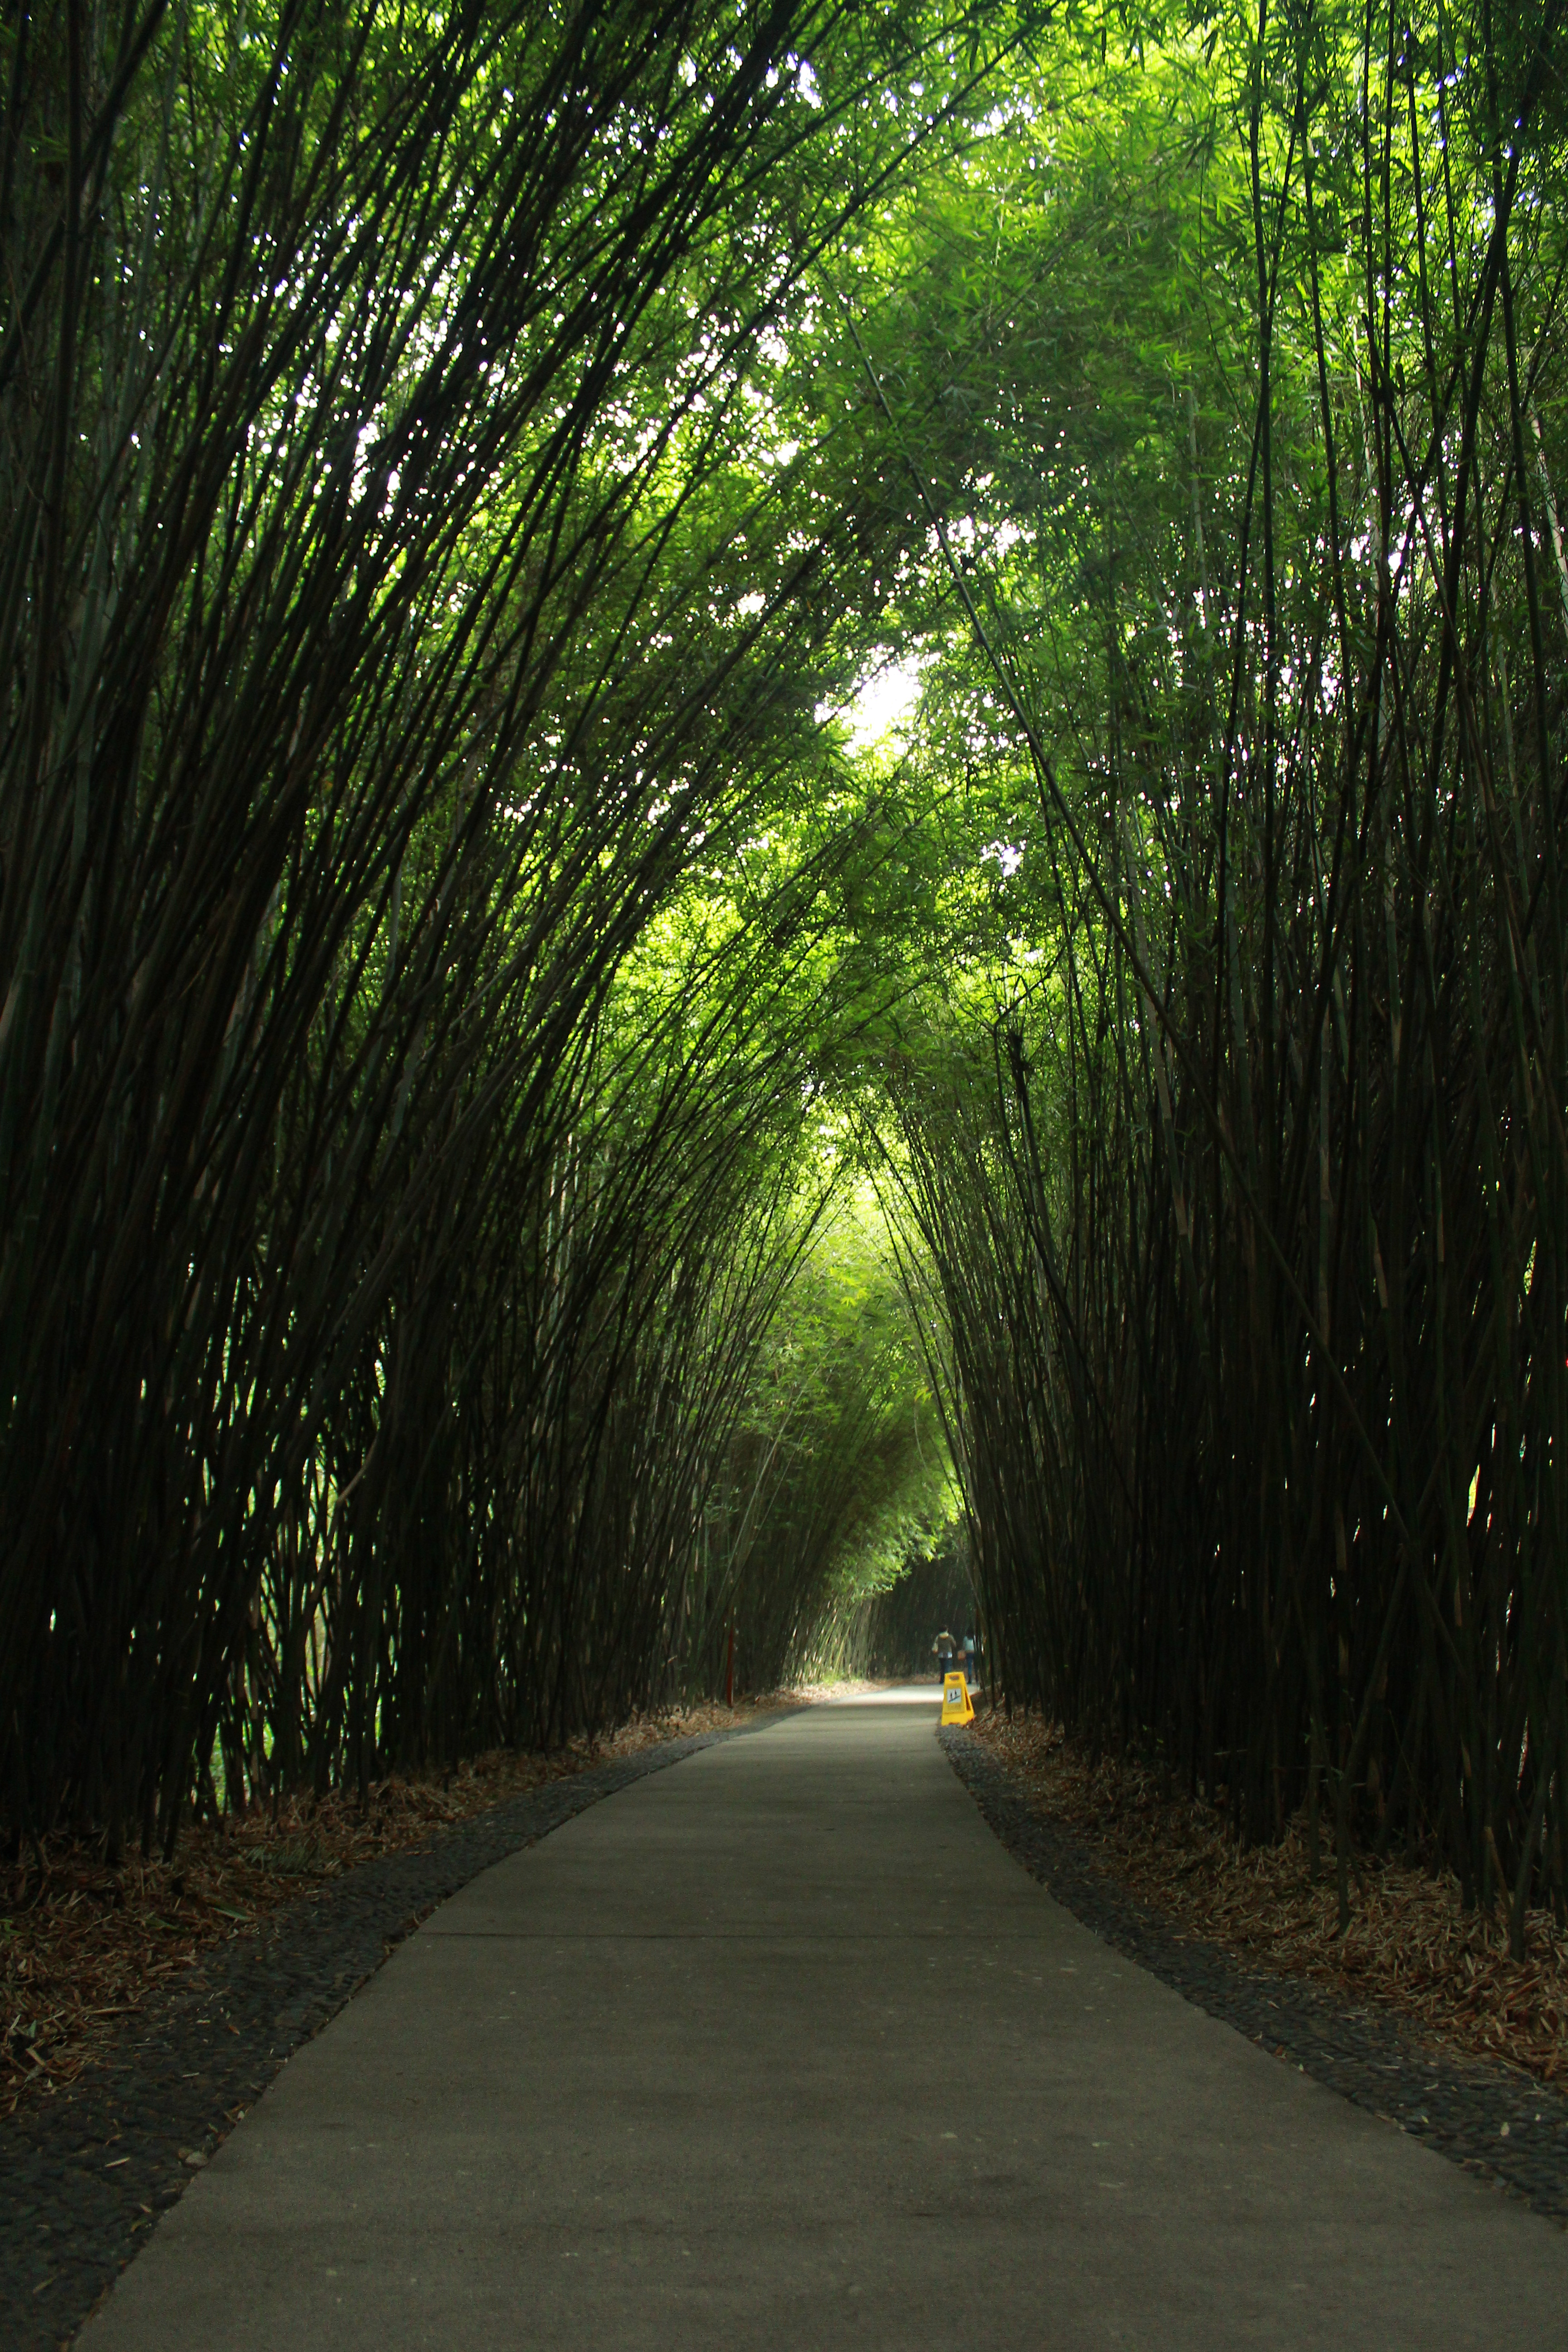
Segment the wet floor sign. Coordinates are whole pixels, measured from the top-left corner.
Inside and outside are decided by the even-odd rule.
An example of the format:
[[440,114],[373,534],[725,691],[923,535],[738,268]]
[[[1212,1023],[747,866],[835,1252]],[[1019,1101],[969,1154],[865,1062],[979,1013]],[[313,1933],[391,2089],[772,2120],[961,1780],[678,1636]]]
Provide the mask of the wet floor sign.
[[974,1712],[969,1698],[964,1673],[956,1671],[944,1675],[941,1724],[963,1723],[973,1720]]

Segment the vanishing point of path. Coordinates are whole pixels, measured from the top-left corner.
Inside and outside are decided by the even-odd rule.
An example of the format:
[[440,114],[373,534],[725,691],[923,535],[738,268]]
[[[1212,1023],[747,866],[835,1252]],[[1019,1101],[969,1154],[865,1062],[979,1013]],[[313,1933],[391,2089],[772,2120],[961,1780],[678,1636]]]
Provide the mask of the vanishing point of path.
[[973,2342],[1005,2352],[1215,2352],[1226,2347],[1543,2352],[1568,2345],[1568,2234],[1267,2055],[1096,1941],[1005,1855],[933,1738],[933,1693],[816,1708],[700,1753],[616,1795],[473,1882],[414,1934],[321,2035],[300,2050],[164,2221],[79,2340],[84,2352],[785,2352]]

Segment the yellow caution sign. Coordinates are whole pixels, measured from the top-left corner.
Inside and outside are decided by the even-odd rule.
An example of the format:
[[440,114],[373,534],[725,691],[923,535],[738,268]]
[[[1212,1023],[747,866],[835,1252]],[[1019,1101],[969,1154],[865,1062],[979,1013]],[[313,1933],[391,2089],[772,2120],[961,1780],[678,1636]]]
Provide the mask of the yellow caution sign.
[[961,1670],[944,1675],[941,1721],[943,1726],[952,1723],[965,1723],[973,1719],[974,1711],[969,1697],[965,1675]]

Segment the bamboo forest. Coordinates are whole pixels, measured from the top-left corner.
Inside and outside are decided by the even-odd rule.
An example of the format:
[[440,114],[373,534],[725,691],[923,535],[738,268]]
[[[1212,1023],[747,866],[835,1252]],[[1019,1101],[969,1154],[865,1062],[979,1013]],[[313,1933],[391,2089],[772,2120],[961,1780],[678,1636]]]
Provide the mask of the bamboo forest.
[[1568,121],[1562,0],[1247,0],[1246,6],[925,0],[44,0],[0,21],[0,1813],[16,1853],[59,1829],[167,1857],[187,1824],[264,1799],[601,1732],[653,1705],[924,1657],[943,1616],[971,1611],[990,1690],[1214,1805],[1244,1847],[1304,1832],[1346,1917],[1369,1857],[1421,1860],[1511,1923],[1568,1910]]

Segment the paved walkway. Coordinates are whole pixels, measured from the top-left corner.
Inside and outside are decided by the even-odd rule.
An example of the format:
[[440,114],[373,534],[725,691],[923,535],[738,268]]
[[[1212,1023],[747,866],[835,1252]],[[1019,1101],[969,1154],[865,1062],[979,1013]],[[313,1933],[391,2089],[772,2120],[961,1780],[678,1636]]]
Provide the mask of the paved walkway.
[[944,1761],[925,1692],[918,1699],[825,1706],[706,1751],[616,1796],[479,1879],[436,1914],[320,2037],[301,2050],[173,2210],[79,2342],[97,2352],[787,2352],[978,2342],[991,2352],[1211,2351],[1555,2351],[1568,2346],[1568,2235],[1266,2055],[1098,1943],[1006,1857]]

